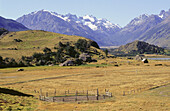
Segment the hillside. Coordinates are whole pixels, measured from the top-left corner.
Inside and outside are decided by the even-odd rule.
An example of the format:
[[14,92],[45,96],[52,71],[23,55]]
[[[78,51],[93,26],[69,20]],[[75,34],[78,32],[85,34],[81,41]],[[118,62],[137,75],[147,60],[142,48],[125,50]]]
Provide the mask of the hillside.
[[[8,57],[16,59],[18,61],[25,60],[29,60],[27,61],[32,62],[44,60],[51,61],[60,63],[70,58],[78,58],[80,54],[85,53],[83,52],[88,53],[92,56],[95,57],[104,56],[104,53],[100,50],[98,45],[96,42],[86,38],[78,36],[72,36],[61,34],[43,31],[33,30],[28,30],[30,31],[11,32],[7,34],[0,39],[0,54],[3,58]],[[7,61],[7,59],[5,59],[1,61],[4,62],[2,61]],[[52,59],[57,58],[54,60]],[[36,60],[33,59],[36,58]]]
[[0,28],[4,28],[8,30],[9,31],[20,31],[29,30],[29,29],[20,23],[17,22],[11,19],[7,19],[0,16]]
[[140,40],[145,41],[149,43],[157,45],[163,47],[170,47],[170,17],[169,17],[162,22],[156,26],[146,32],[142,35],[141,36],[139,39]]
[[136,40],[136,41],[129,43],[125,45],[120,46],[119,48],[114,51],[117,52],[125,54],[140,54],[147,53],[151,54],[156,53],[164,53],[164,49],[160,47],[153,45],[150,44],[145,42]]

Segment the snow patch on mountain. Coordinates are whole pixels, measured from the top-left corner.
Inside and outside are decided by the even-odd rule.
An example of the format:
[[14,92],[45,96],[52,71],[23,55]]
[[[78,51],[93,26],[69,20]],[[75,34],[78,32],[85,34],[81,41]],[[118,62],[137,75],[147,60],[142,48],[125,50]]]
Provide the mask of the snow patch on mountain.
[[162,14],[163,15],[158,15],[159,17],[163,19],[164,15]]
[[84,18],[82,19],[86,20],[90,20],[91,22],[95,22],[95,21],[94,17],[87,15],[82,17]]
[[98,28],[98,27],[90,22],[85,22],[84,25],[86,25],[93,30],[97,30]]

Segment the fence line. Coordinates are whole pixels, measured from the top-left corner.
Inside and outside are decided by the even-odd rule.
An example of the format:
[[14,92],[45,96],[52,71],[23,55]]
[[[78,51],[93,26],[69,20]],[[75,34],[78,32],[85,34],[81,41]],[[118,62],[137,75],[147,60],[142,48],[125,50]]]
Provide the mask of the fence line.
[[154,89],[159,87],[164,86],[170,82],[167,81],[165,82],[163,82],[159,85],[152,86],[150,87],[146,87],[135,89],[128,91],[130,90],[126,91],[128,90],[122,92],[123,97],[124,96],[132,94],[134,94],[144,91]]
[[[40,91],[39,100],[45,101],[56,102],[71,102],[76,101],[74,102],[79,101],[83,101],[87,100],[85,101],[94,100],[101,100],[112,97],[112,93],[108,91],[105,89],[105,93],[104,94],[100,94],[99,90],[97,88],[94,95],[92,92],[90,95],[89,90],[85,91],[84,90],[82,91],[77,91],[77,89],[74,93],[69,90],[65,91],[64,92],[64,96],[56,96],[56,90],[55,88],[54,93],[50,93],[52,94],[51,96],[49,92],[46,91],[45,93],[41,88]],[[36,90],[33,92],[37,92]]]

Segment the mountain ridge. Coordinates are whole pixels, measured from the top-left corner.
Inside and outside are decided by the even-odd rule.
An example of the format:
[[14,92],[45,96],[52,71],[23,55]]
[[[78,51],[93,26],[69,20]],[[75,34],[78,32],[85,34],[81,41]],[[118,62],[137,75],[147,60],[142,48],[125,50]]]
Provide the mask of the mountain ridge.
[[20,23],[16,22],[16,21],[11,19],[7,19],[3,17],[0,16],[0,28],[4,28],[8,30],[9,31],[20,31],[29,30],[29,29]]
[[[69,14],[63,15],[55,13],[57,12],[52,12],[46,10],[42,10],[34,12],[33,12],[29,14],[25,15],[15,20],[23,24],[29,28],[35,30],[43,30],[52,32],[65,34],[72,35],[76,35],[85,37],[91,39],[95,41],[100,45],[109,45],[113,44],[109,37],[116,32],[120,30],[120,26],[112,24],[108,20],[104,19],[97,19],[96,17],[87,15],[82,17],[78,17],[75,15]],[[107,41],[106,43],[104,42]]]
[[[160,24],[167,18],[168,18],[170,14],[170,10],[166,11],[162,10],[159,14],[153,14],[149,15],[145,14],[139,16],[130,21],[125,27],[120,27],[119,25],[113,24],[106,19],[99,19],[91,15],[87,15],[80,17],[76,16],[78,15],[68,14],[63,15],[55,12],[51,12],[46,10],[39,10],[41,11],[36,11],[23,16],[17,19],[17,21],[23,24],[29,28],[35,30],[42,30],[59,33],[71,35],[75,35],[82,36],[95,41],[101,46],[116,46],[125,44],[131,42],[135,40],[144,40],[144,42],[147,35],[144,34],[152,30],[154,33],[154,27],[156,27]],[[169,47],[169,42],[164,42],[164,40],[162,39],[158,38],[158,40],[163,40],[163,42],[163,43],[150,42],[149,39],[147,42],[164,47]],[[169,29],[165,29],[163,30],[167,30]]]

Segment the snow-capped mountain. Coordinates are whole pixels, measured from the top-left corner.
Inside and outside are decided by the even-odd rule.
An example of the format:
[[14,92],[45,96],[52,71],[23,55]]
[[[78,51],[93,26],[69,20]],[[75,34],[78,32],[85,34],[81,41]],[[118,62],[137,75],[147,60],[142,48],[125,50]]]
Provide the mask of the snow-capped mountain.
[[[140,37],[140,40],[144,40],[142,38],[144,34],[145,33],[155,27],[162,23],[164,20],[168,18],[170,14],[170,10],[168,11],[166,11],[162,10],[160,14],[156,15],[153,14],[151,15],[144,14],[139,16],[139,17],[134,18],[131,22],[121,29],[120,31],[113,35],[112,39],[113,39],[119,42],[118,44],[120,45],[125,44],[131,42],[135,40],[139,40]],[[159,45],[158,43],[157,45]]]
[[16,20],[17,22],[21,23],[27,27],[34,30],[43,30],[48,31],[65,34],[72,35],[76,35],[81,36],[94,40],[100,45],[112,45],[114,44],[111,39],[110,39],[113,34],[121,30],[121,28],[119,25],[113,24],[107,20],[105,19],[99,19],[95,17],[90,15],[86,15],[81,17],[75,16],[77,15],[68,14],[64,15],[56,13],[57,12],[52,12],[45,10],[41,10],[39,11],[33,12],[29,14],[25,15],[21,17]]
[[[170,10],[166,11],[162,10],[160,14],[154,15],[155,14],[149,15],[145,14],[141,15],[140,16],[135,18],[124,27],[122,28],[118,25],[114,24],[110,22],[106,19],[99,19],[91,15],[86,15],[81,17],[71,14],[62,15],[55,12],[51,12],[46,10],[42,10],[34,12],[23,16],[17,19],[17,22],[21,23],[30,29],[37,30],[43,30],[48,31],[65,34],[82,36],[93,40],[97,42],[100,46],[122,45],[131,42],[135,40],[147,40],[142,38],[146,38],[146,34],[151,33],[153,28],[156,27],[166,20],[170,17]],[[153,33],[158,33],[155,29]],[[170,27],[168,24],[167,26],[168,28]],[[159,36],[157,39],[163,36]],[[167,44],[163,45],[161,46],[167,46],[165,45]],[[168,29],[163,29],[166,30],[170,30]],[[148,39],[152,41],[154,40]]]

